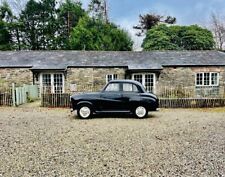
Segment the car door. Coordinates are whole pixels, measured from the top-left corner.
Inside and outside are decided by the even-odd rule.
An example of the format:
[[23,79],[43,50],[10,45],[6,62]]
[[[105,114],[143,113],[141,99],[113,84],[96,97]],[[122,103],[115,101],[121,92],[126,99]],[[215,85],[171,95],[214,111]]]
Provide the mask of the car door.
[[123,83],[122,88],[122,100],[124,107],[125,105],[124,110],[132,110],[133,106],[134,106],[133,104],[138,101],[139,101],[139,91],[136,85],[129,83]]
[[101,111],[118,111],[123,110],[122,97],[121,88],[121,84],[119,83],[111,83],[105,88],[106,89],[102,91],[100,95],[100,106],[99,106]]

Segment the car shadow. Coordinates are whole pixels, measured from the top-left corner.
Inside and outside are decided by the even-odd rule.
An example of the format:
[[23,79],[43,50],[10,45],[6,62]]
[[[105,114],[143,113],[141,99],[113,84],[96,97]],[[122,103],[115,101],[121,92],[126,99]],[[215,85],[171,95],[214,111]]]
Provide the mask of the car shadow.
[[[137,118],[133,115],[132,114],[128,114],[112,113],[102,113],[100,114],[93,114],[91,118],[89,119],[105,119],[109,118],[124,119],[139,119]],[[147,117],[141,119],[150,119],[157,118],[157,116],[150,113],[149,113]],[[85,120],[89,120],[87,119],[82,119],[77,116],[77,114],[73,117],[76,119]]]

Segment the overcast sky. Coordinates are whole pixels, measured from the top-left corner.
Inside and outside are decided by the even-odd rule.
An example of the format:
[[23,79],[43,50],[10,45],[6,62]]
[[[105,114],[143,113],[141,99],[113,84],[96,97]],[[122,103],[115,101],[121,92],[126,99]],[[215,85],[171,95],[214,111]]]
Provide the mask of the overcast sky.
[[[129,31],[132,36],[135,43],[135,48],[140,48],[141,39],[135,36],[135,30],[132,29],[132,26],[138,24],[139,14],[144,14],[149,12],[153,12],[164,15],[169,15],[173,16],[177,18],[177,24],[182,25],[198,24],[205,26],[209,23],[209,17],[212,12],[215,12],[225,16],[225,0],[108,0],[108,3],[110,15],[110,21],[114,22]],[[84,7],[86,7],[90,0],[82,0]]]

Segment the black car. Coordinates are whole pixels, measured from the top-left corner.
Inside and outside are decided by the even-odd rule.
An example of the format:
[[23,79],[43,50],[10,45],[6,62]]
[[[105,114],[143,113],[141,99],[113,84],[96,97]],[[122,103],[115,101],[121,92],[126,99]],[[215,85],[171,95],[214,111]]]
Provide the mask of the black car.
[[156,111],[159,105],[159,102],[157,96],[151,93],[146,92],[142,84],[136,81],[130,80],[113,80],[108,83],[103,89],[102,91],[94,93],[89,93],[77,95],[72,96],[71,99],[72,111],[77,110],[77,113],[80,118],[90,118],[93,113],[109,113],[113,112],[117,113],[130,113],[134,114],[137,118],[142,118],[146,117],[149,111]]

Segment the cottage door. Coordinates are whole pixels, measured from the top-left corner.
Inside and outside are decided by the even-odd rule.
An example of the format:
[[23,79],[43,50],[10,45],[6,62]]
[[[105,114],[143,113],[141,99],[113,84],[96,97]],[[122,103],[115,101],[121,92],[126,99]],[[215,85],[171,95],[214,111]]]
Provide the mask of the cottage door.
[[146,91],[151,92],[153,92],[154,94],[155,90],[155,74],[153,73],[136,73],[138,74],[133,74],[132,77],[132,79],[139,82],[145,87]]
[[58,94],[59,93],[63,93],[64,91],[64,75],[61,73],[43,73],[41,76],[41,83],[42,93],[54,93]]

